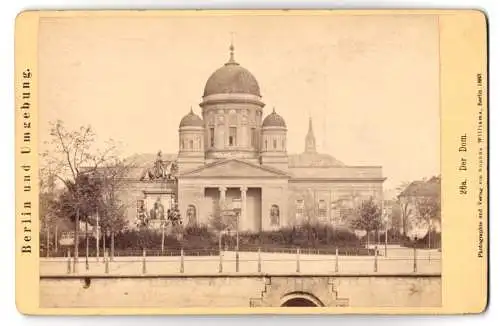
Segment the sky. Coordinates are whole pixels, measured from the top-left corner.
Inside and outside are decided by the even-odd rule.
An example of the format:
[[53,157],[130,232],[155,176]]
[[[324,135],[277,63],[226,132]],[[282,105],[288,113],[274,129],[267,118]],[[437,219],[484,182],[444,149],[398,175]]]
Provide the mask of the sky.
[[329,154],[348,165],[381,165],[386,178],[385,189],[393,188],[406,181],[411,181],[438,174],[440,169],[439,68],[438,17],[417,15],[379,16],[348,15],[342,16],[198,16],[124,17],[45,18],[40,21],[39,36],[39,118],[41,143],[49,138],[49,121],[61,120],[71,129],[91,124],[102,143],[110,138],[123,143],[123,156],[139,153],[176,153],[178,149],[178,126],[181,118],[192,109],[201,115],[199,105],[207,78],[228,60],[231,37],[235,47],[235,59],[255,76],[260,85],[265,114],[272,112],[272,107],[287,121],[288,153],[302,153],[308,125],[308,118],[312,116],[318,151]]

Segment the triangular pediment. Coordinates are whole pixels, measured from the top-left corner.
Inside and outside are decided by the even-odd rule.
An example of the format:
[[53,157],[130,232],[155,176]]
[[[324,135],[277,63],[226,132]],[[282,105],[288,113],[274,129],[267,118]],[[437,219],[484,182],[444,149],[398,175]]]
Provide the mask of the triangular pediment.
[[187,171],[179,176],[182,178],[185,177],[191,178],[196,177],[196,178],[231,177],[246,178],[244,177],[257,178],[284,178],[288,177],[288,174],[280,170],[264,166],[256,165],[248,162],[235,159],[228,159],[230,160],[218,161],[190,171]]

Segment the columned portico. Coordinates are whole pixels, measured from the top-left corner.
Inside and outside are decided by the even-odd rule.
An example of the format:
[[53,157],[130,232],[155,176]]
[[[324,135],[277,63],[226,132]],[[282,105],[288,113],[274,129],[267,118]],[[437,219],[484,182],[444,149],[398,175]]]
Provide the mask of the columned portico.
[[227,187],[221,186],[219,188],[219,203],[223,208],[225,205],[226,199],[226,195]]

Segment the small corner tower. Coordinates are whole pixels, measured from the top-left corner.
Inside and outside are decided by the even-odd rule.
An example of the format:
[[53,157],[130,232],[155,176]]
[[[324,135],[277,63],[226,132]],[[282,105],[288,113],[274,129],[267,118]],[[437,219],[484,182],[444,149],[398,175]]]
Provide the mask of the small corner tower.
[[204,163],[204,122],[199,116],[195,114],[191,108],[190,112],[182,118],[179,127],[179,148],[177,164],[178,164],[179,173],[202,166]]
[[272,113],[267,116],[263,121],[262,127],[261,160],[262,165],[274,167],[283,170],[288,170],[288,159],[286,147],[286,141],[287,129],[285,121],[280,115],[276,113],[274,107]]

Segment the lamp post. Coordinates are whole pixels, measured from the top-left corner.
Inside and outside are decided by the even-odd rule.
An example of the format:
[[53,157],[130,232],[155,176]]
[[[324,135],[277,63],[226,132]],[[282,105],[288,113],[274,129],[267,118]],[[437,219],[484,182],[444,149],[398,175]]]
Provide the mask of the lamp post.
[[85,219],[85,231],[86,249],[86,254],[85,261],[86,269],[88,272],[89,268],[89,245],[88,228],[88,221],[89,220]]
[[385,255],[383,256],[387,257],[387,253],[388,237],[388,228],[389,220],[388,215],[386,210],[384,208],[383,215],[383,220],[385,228],[385,240],[384,249]]
[[164,254],[164,250],[165,234],[165,220],[162,220],[161,223],[161,251],[162,255]]
[[416,245],[418,240],[423,239],[428,233],[429,228],[428,227],[425,222],[421,223],[417,223],[419,224],[413,226],[408,232],[408,237],[412,240],[413,244],[413,272],[417,272],[417,249]]
[[96,247],[96,260],[99,261],[100,253],[99,254],[100,247],[99,243],[100,239],[99,224],[99,213],[97,208],[96,210],[96,227],[95,231]]

